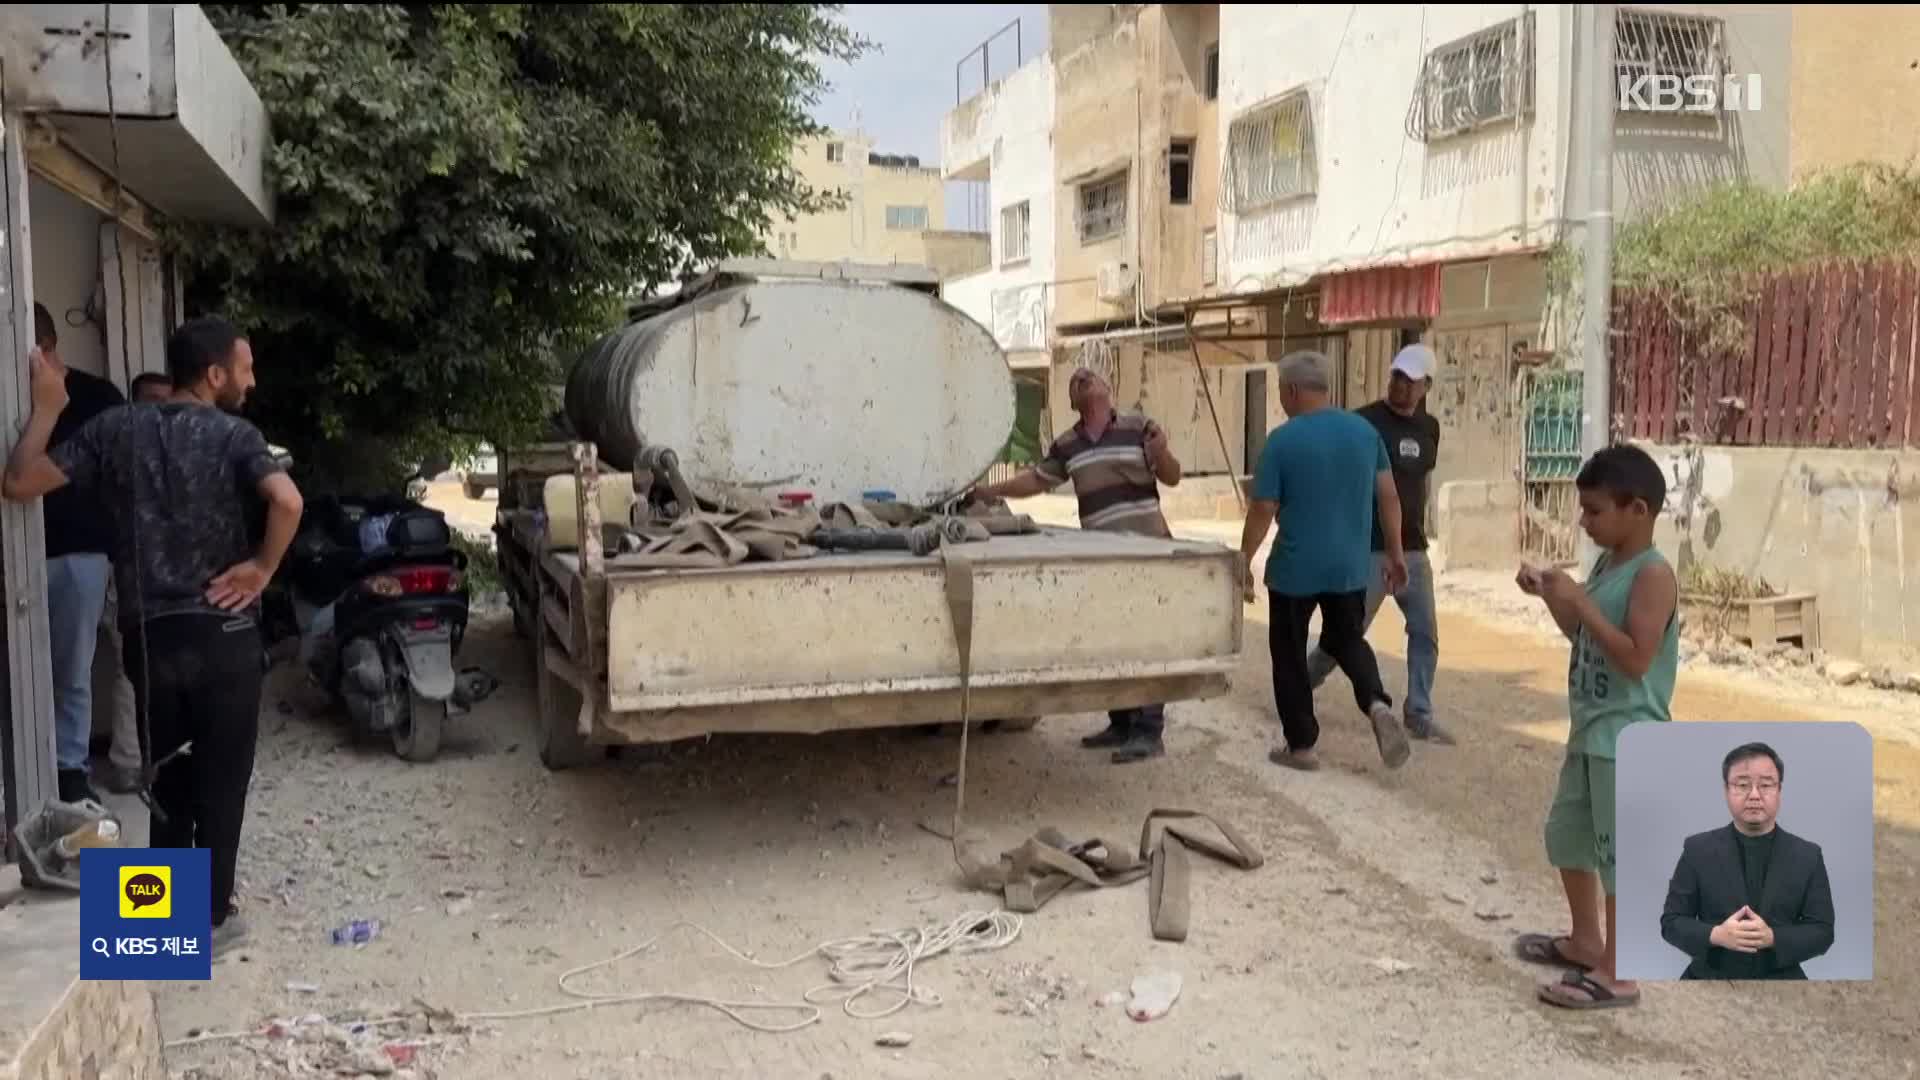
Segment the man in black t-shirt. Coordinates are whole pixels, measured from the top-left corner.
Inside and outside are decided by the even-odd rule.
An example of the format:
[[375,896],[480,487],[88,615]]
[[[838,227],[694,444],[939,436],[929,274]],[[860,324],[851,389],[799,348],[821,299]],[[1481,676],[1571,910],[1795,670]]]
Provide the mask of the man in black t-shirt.
[[[1432,384],[1435,356],[1429,346],[1414,344],[1402,348],[1392,361],[1386,398],[1355,411],[1373,425],[1385,442],[1394,483],[1401,503],[1402,540],[1407,564],[1406,584],[1393,595],[1406,623],[1408,672],[1403,721],[1410,737],[1450,745],[1455,740],[1433,718],[1431,694],[1437,668],[1438,632],[1432,568],[1428,557],[1425,518],[1431,475],[1437,462],[1440,439],[1439,422],[1425,410],[1425,398]],[[1365,626],[1369,628],[1385,597],[1384,571],[1374,573],[1366,598]],[[1309,654],[1309,672],[1316,689],[1337,664],[1316,645]],[[1376,517],[1371,540],[1378,571],[1384,566],[1384,543]]]
[[[127,666],[149,729],[149,762],[159,762],[190,741],[191,752],[157,768],[150,791],[160,811],[151,828],[151,846],[210,849],[213,953],[221,954],[245,936],[245,926],[232,907],[236,858],[254,757],[264,665],[258,620],[259,600],[299,526],[302,498],[256,428],[237,414],[254,382],[251,346],[230,323],[205,316],[182,325],[168,341],[168,367],[176,391],[169,402],[108,410],[49,452],[49,435],[69,402],[62,366],[36,349],[29,359],[33,408],[27,424],[8,458],[1,494],[20,502],[73,486],[98,489],[113,517],[118,598]],[[268,506],[264,540],[250,538],[243,485]]]
[[[93,672],[99,629],[107,599],[113,534],[107,511],[95,489],[72,485],[49,494],[43,506],[48,605],[50,657],[55,713],[55,750],[59,798],[67,803],[98,797],[88,780],[89,746],[93,722]],[[51,430],[49,448],[61,445],[95,416],[126,403],[119,390],[109,381],[81,370],[65,369],[65,386],[68,403]],[[34,303],[35,339],[42,354],[59,363],[57,326],[47,308]]]

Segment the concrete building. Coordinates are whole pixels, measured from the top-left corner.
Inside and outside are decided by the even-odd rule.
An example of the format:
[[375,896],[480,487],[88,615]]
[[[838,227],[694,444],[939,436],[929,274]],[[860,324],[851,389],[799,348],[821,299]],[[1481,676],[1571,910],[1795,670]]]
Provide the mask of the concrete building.
[[[273,221],[273,202],[264,172],[270,130],[263,103],[197,4],[35,4],[0,9],[0,183],[4,188],[5,259],[0,261],[0,347],[9,358],[11,377],[0,380],[0,428],[15,434],[31,411],[26,356],[34,344],[33,307],[37,300],[60,322],[61,351],[72,365],[105,376],[125,390],[134,375],[164,369],[165,338],[183,318],[182,287],[156,237],[167,220],[265,227]],[[90,1069],[128,1076],[164,1073],[151,994],[135,985],[96,993],[77,983],[77,907],[23,903],[0,943],[0,954],[24,959],[0,974],[0,1075],[77,1075]],[[0,574],[4,579],[5,764],[4,805],[7,830],[56,794],[43,520],[39,502],[0,505]]]
[[1909,5],[1793,5],[1791,169],[1796,179],[1815,171],[1863,161],[1920,168],[1920,85],[1920,7]]
[[778,258],[802,261],[900,263],[928,266],[943,278],[973,271],[987,264],[986,234],[947,230],[945,186],[940,169],[921,166],[917,157],[877,153],[863,132],[835,132],[796,143],[792,156],[797,171],[815,190],[842,195],[841,207],[796,219],[778,219],[764,240],[770,254]]
[[974,272],[943,281],[944,297],[992,330],[1017,371],[1048,368],[1055,289],[1055,189],[1052,154],[1054,119],[1054,68],[1043,54],[956,108],[942,120],[943,174],[949,180],[985,182],[989,192],[990,262]]

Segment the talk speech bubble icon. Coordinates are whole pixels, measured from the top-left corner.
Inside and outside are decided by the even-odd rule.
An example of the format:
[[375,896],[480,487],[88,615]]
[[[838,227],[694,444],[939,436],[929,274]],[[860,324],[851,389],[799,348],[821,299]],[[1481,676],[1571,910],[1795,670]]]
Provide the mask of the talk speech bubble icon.
[[161,903],[167,898],[167,884],[159,876],[152,873],[139,873],[129,878],[124,885],[124,892],[127,901],[135,911]]

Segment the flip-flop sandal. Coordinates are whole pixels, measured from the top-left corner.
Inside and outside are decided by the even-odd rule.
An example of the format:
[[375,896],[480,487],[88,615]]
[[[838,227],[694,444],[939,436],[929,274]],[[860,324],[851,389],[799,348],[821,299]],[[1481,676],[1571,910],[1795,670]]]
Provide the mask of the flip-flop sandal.
[[1518,958],[1526,962],[1546,966],[1559,967],[1582,973],[1591,970],[1591,966],[1574,960],[1563,952],[1558,944],[1562,937],[1547,934],[1527,933],[1519,936],[1514,942],[1513,951]]
[[1317,759],[1298,756],[1288,749],[1282,748],[1277,748],[1269,752],[1268,759],[1271,763],[1301,771],[1318,771],[1321,766]]
[[[1548,1004],[1572,1010],[1589,1010],[1628,1007],[1638,1004],[1639,991],[1628,994],[1616,994],[1582,971],[1567,971],[1558,982],[1540,985],[1537,989],[1539,999]],[[1568,994],[1569,989],[1584,995]]]

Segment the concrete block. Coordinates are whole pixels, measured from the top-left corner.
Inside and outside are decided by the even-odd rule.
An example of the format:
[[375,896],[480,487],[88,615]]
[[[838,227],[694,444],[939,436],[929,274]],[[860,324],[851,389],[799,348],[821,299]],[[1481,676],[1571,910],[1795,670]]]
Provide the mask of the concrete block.
[[1441,485],[1435,495],[1437,513],[1443,515],[1487,508],[1487,491],[1485,483],[1476,481],[1453,481]]
[[0,955],[8,959],[0,971],[0,1080],[70,1080],[77,1077],[115,1076],[135,1080],[163,1080],[166,1076],[157,1010],[150,988],[142,982],[79,982],[78,904],[74,898],[33,895],[0,910]]

